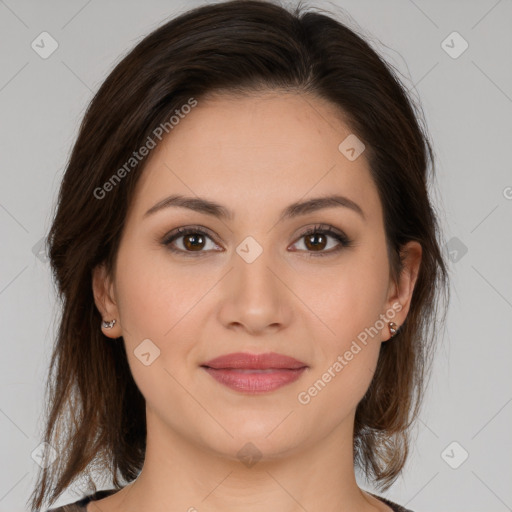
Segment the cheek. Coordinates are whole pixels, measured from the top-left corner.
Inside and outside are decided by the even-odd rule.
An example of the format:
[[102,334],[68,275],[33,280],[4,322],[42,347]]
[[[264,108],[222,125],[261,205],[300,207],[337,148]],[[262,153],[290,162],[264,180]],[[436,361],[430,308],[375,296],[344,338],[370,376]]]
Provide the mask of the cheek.
[[[116,277],[117,302],[127,356],[133,377],[142,393],[149,402],[163,393],[168,394],[177,385],[168,372],[171,372],[179,382],[183,380],[182,373],[190,361],[199,324],[193,320],[194,308],[212,285],[208,279],[200,280],[192,276],[193,269],[186,272],[166,264],[165,258],[157,257],[149,251],[140,249],[134,244],[130,249],[127,245],[119,254]],[[180,365],[172,364],[175,360],[183,361]]]
[[325,276],[316,275],[317,287],[312,286],[312,281],[304,291],[308,288],[307,302],[316,317],[318,339],[315,345],[318,358],[307,382],[308,388],[302,389],[306,394],[304,401],[316,402],[314,407],[326,407],[335,402],[339,415],[354,408],[364,395],[373,377],[381,346],[381,330],[385,325],[379,317],[384,311],[388,282],[387,262],[376,259],[370,251],[360,252],[335,269],[324,270]]
[[301,405],[303,413],[302,417],[310,428],[314,428],[318,418],[322,417],[322,428],[328,430],[341,424],[345,418],[353,413],[367,391],[374,374],[380,348],[376,345],[364,347],[359,343],[359,347],[352,346],[348,351],[339,353],[326,364],[315,368],[305,385],[299,392],[297,399]]
[[[369,338],[374,338],[375,342],[379,342],[372,327],[382,328],[382,322],[377,322],[384,311],[388,285],[388,270],[385,261],[378,260],[369,252],[360,251],[347,257],[341,264],[334,267],[321,269],[312,279],[302,278],[296,285],[302,289],[300,295],[305,297],[305,301],[317,322],[328,350],[343,350],[350,345],[351,340],[356,339],[361,333],[367,333]],[[301,276],[307,276],[307,271],[302,271]],[[365,338],[363,334],[359,338]]]
[[119,253],[117,280],[118,304],[123,330],[126,330],[132,342],[146,338],[154,339],[157,344],[165,344],[181,327],[180,323],[193,309],[211,286],[210,279],[202,273],[202,278],[198,279],[197,270],[192,266],[186,267],[170,264],[168,255],[160,248],[148,250],[134,243],[125,247],[123,252]]

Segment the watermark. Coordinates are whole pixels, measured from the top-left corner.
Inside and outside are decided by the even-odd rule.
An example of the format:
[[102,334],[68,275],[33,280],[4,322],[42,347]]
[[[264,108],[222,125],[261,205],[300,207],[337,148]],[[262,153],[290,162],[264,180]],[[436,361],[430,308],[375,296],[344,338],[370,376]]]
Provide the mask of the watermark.
[[453,237],[446,243],[446,249],[448,253],[449,258],[451,262],[456,263],[462,259],[466,255],[468,251],[468,247],[457,237]]
[[237,246],[236,250],[237,254],[249,264],[253,262],[262,254],[263,250],[261,246],[252,236],[248,236]]
[[355,161],[364,151],[366,147],[364,143],[354,134],[350,134],[339,144],[338,149],[349,161]]
[[34,51],[43,59],[49,58],[57,49],[59,45],[57,41],[52,37],[52,35],[45,31],[43,31],[32,41],[31,46]]
[[149,338],[144,340],[134,349],[133,353],[142,364],[146,366],[150,366],[160,355],[161,352],[158,346],[154,343]]
[[262,457],[261,451],[251,442],[247,442],[237,453],[237,457],[246,467],[250,468],[256,464]]
[[[334,363],[330,365],[326,372],[311,386],[306,391],[302,391],[298,394],[297,398],[300,404],[305,405],[309,404],[312,398],[318,395],[334,377],[336,377],[362,349],[356,340],[353,340],[349,349],[345,351],[343,355],[339,355]],[[357,339],[363,346],[367,345],[369,336],[372,338],[378,334],[385,326],[387,322],[395,317],[396,313],[402,310],[403,306],[399,303],[395,303],[388,309],[385,314],[380,314],[379,318],[371,327],[366,328],[357,335]]]
[[453,469],[457,469],[466,461],[469,456],[469,454],[465,448],[461,444],[456,441],[453,441],[445,448],[441,454],[441,458]]
[[100,187],[96,187],[93,192],[94,197],[100,200],[104,198],[108,192],[112,191],[121,181],[128,174],[149,154],[151,150],[155,148],[157,144],[156,140],[161,141],[164,134],[168,134],[185,116],[191,112],[192,108],[198,104],[197,100],[192,97],[179,109],[175,109],[174,113],[167,122],[162,123],[152,131],[152,136],[148,136],[145,142],[138,150],[133,152],[131,157],[111,176],[111,178]]
[[58,457],[58,453],[56,449],[50,444],[46,442],[41,442],[31,453],[31,457],[40,467],[44,469],[48,467],[53,464]]
[[441,43],[441,47],[452,59],[456,59],[460,57],[467,49],[469,45],[466,39],[457,31],[452,31]]

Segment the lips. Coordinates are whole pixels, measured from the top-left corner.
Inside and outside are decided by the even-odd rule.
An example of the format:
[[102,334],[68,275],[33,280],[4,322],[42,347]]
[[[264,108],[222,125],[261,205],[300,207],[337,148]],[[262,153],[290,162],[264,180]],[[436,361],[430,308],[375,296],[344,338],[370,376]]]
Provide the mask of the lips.
[[218,382],[236,391],[251,394],[269,392],[296,381],[308,367],[305,363],[291,357],[275,353],[258,354],[238,353],[227,354],[206,362],[201,367]]
[[252,354],[238,352],[220,356],[204,363],[200,366],[204,366],[215,369],[261,370],[284,369],[296,370],[307,366],[307,364],[291,357],[276,353]]

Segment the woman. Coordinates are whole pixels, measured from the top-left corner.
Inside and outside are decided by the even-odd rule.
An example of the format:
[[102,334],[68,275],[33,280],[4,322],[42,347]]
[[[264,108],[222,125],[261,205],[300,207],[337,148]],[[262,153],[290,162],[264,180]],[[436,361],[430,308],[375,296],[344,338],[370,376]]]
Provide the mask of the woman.
[[384,491],[398,478],[407,458],[410,428],[417,417],[432,358],[441,294],[447,295],[447,275],[436,216],[427,189],[433,162],[431,146],[413,104],[395,74],[361,37],[330,16],[297,8],[293,13],[270,2],[247,0],[207,5],[187,12],[149,34],[113,69],[87,110],[61,186],[57,211],[49,236],[49,256],[63,302],[62,317],[51,365],[49,406],[45,440],[59,456],[43,470],[30,502],[33,511],[53,502],[76,480],[95,470],[111,476],[113,485],[100,492],[93,485],[84,498],[57,511],[259,511],[263,510],[406,511],[404,507],[357,486],[355,468]]

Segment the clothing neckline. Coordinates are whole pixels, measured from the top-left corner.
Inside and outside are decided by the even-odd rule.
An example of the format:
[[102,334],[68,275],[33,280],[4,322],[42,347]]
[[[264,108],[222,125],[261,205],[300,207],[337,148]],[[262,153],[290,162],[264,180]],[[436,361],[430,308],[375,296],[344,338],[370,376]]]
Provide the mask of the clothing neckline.
[[[101,490],[95,492],[83,498],[77,502],[75,504],[83,509],[84,512],[87,510],[87,506],[90,502],[98,500],[111,495],[117,492],[122,489],[122,487],[118,489],[117,488]],[[395,512],[412,512],[411,510],[407,509],[396,503],[391,501],[385,497],[377,495],[369,491],[366,491],[367,493],[376,498],[387,505]]]

